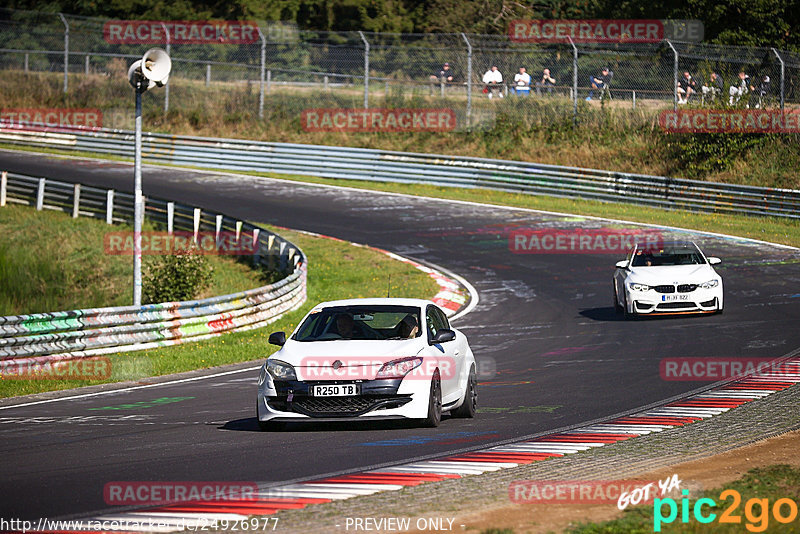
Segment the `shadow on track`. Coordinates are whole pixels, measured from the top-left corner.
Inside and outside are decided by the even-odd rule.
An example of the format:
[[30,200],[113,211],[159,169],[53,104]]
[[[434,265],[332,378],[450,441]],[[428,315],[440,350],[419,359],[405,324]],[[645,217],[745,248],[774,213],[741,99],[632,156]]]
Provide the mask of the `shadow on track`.
[[[306,432],[365,431],[411,429],[426,430],[415,421],[411,420],[393,420],[373,421],[363,420],[363,421],[319,422],[286,423],[284,428],[278,431],[291,432]],[[221,430],[253,432],[261,432],[256,417],[251,417],[229,421],[223,425],[217,428]],[[450,418],[443,413],[442,422]]]

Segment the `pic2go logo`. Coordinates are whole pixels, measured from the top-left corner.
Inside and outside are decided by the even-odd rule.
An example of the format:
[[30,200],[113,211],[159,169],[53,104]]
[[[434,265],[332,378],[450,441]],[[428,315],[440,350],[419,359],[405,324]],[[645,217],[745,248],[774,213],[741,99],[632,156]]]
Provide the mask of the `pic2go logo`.
[[[744,514],[747,521],[745,525],[746,529],[751,532],[763,532],[768,528],[770,512],[776,521],[783,524],[792,523],[798,516],[798,504],[788,498],[782,498],[775,501],[770,511],[769,500],[765,498],[751,498],[745,503]],[[704,515],[704,506],[711,508],[717,507],[717,502],[710,498],[700,498],[691,506],[688,496],[689,490],[682,490],[683,497],[680,504],[681,522],[685,524],[690,523],[690,508],[695,520],[704,524],[711,523],[717,519],[717,514],[708,511]],[[654,509],[653,527],[655,532],[661,532],[662,524],[671,524],[677,519],[679,507],[675,500],[671,498],[660,499],[656,498],[653,503]],[[721,492],[718,498],[722,501],[726,501],[731,498],[732,502],[719,517],[718,523],[742,524],[742,516],[735,513],[742,501],[741,494],[736,490],[728,489]],[[665,517],[665,505],[669,512]]]

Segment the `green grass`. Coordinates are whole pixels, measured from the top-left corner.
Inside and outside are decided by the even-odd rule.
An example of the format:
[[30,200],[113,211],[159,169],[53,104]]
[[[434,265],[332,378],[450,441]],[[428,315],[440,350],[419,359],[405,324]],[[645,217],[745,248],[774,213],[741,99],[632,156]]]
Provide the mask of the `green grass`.
[[[792,522],[785,524],[776,521],[772,514],[773,506],[777,500],[787,498],[795,502],[795,507],[800,500],[800,469],[785,465],[775,465],[767,467],[752,469],[741,478],[724,486],[695,494],[689,493],[689,522],[684,524],[681,521],[681,497],[675,497],[679,514],[673,523],[662,525],[661,533],[698,533],[715,532],[730,533],[751,532],[790,533],[797,532],[800,520],[796,515]],[[654,533],[654,504],[637,506],[626,510],[621,518],[601,523],[585,523],[568,530],[572,534],[581,534]],[[742,499],[736,509],[731,509],[731,516],[740,516],[741,523],[723,524],[718,520],[726,510],[732,507],[733,497],[720,498],[721,491],[728,489],[737,490]],[[706,517],[711,513],[716,514],[716,519],[712,522],[704,525],[695,520],[693,513],[694,503],[700,498],[709,498],[715,501],[716,507],[702,506],[702,512]],[[750,518],[746,515],[749,499],[767,499],[769,514],[763,514],[759,505],[750,505]],[[787,517],[790,511],[789,506],[784,504],[781,513]],[[663,516],[667,516],[669,511],[668,505],[662,507]]]
[[320,302],[337,299],[385,296],[391,279],[391,295],[399,297],[432,298],[439,288],[431,278],[408,264],[394,260],[381,253],[362,247],[282,229],[273,229],[300,247],[307,255],[309,263],[308,284],[308,301],[298,310],[287,314],[269,327],[246,332],[233,333],[205,341],[144,351],[111,355],[112,372],[110,380],[100,381],[51,380],[0,380],[0,398],[54,390],[67,389],[105,382],[133,380],[238,362],[263,359],[277,348],[267,344],[268,333],[280,330],[291,331],[310,308]]
[[[73,219],[65,213],[47,210],[39,212],[30,207],[19,205],[8,205],[0,210],[0,315],[13,315],[99,307],[131,305],[132,301],[132,256],[112,255],[104,253],[104,235],[109,232],[133,231],[130,226],[117,224],[110,226],[96,219],[82,218]],[[200,298],[237,292],[264,285],[265,279],[261,273],[229,257],[205,256],[213,269],[211,284],[196,297]],[[145,266],[157,256],[143,256]]]

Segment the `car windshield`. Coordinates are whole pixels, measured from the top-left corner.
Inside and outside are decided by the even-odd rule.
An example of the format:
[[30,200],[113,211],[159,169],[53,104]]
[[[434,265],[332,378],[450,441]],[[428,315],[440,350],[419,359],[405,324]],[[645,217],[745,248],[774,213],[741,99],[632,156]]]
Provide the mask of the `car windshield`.
[[392,340],[411,339],[420,335],[419,308],[411,306],[367,306],[360,305],[328,307],[311,313],[302,324],[293,338],[297,341],[305,342],[314,341],[353,340]]
[[690,244],[664,244],[659,247],[654,247],[637,249],[632,261],[632,267],[666,266],[706,264],[706,263],[700,252],[694,245]]

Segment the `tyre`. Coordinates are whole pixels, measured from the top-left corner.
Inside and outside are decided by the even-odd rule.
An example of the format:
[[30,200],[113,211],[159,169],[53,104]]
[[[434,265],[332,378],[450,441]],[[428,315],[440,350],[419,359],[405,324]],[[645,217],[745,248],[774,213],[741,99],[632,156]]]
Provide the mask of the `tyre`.
[[428,413],[426,418],[422,420],[422,426],[427,427],[434,428],[439,426],[441,420],[442,408],[442,400],[441,383],[439,375],[437,370],[432,379],[429,395]]
[[615,312],[620,315],[623,311],[623,307],[619,304],[618,294],[616,286],[616,284],[614,284],[614,306]]
[[451,416],[462,418],[472,418],[476,415],[478,394],[477,391],[477,380],[474,366],[470,370],[467,386],[465,393],[465,398],[461,406],[451,412]]
[[629,308],[626,295],[625,297],[624,295],[623,304],[623,311],[624,319],[627,320],[635,319],[636,318],[636,314],[629,311]]

